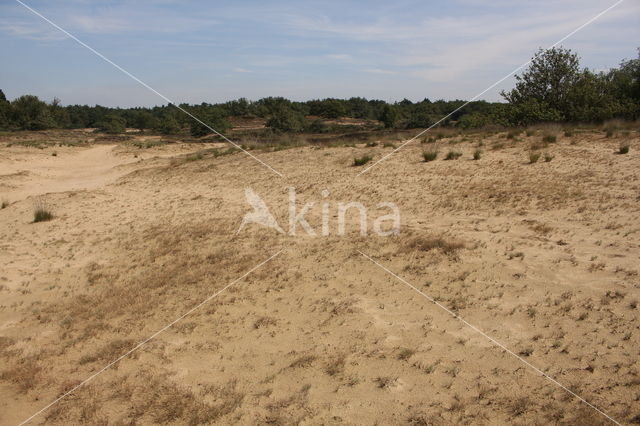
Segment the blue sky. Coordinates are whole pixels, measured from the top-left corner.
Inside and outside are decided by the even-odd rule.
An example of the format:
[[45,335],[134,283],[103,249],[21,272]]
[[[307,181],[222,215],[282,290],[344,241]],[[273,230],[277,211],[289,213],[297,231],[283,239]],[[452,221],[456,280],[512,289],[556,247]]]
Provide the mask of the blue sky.
[[[530,58],[538,48],[550,45],[610,5],[615,0],[551,0],[361,1],[182,1],[24,0],[26,3],[176,102],[218,102],[244,97],[255,100],[267,96],[282,96],[297,100],[330,97],[348,98],[355,95],[392,101],[404,99],[469,99]],[[3,61],[0,67],[0,87],[10,99],[28,92],[47,100],[59,97],[63,104],[100,104],[110,106],[150,106],[165,102],[12,0],[0,0],[0,44]],[[599,71],[616,65],[624,58],[636,58],[640,40],[640,1],[627,0],[562,44],[580,53],[583,65]],[[488,100],[499,100],[499,89],[513,86],[511,78],[481,97]]]

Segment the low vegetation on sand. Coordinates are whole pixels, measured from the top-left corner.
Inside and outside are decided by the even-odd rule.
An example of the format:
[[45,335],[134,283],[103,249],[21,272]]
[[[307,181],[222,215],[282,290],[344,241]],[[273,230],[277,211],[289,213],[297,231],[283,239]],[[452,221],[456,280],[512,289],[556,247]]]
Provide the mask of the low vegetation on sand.
[[629,151],[629,147],[630,147],[628,143],[625,143],[621,144],[618,150],[618,153],[621,154],[627,154]]
[[530,152],[529,157],[529,163],[532,164],[537,163],[541,156],[542,155],[538,152]]
[[373,157],[372,157],[368,155],[363,155],[365,156],[353,158],[355,159],[353,161],[353,166],[362,166],[366,164],[371,161]]
[[434,151],[426,151],[422,153],[423,158],[424,162],[429,162],[433,161],[437,158],[438,154],[438,151],[436,150],[432,150]]
[[456,160],[462,156],[462,153],[457,151],[449,151],[446,156],[445,159],[446,160]]
[[33,223],[42,222],[52,220],[54,216],[52,212],[48,206],[44,201],[39,200],[34,204],[33,219]]

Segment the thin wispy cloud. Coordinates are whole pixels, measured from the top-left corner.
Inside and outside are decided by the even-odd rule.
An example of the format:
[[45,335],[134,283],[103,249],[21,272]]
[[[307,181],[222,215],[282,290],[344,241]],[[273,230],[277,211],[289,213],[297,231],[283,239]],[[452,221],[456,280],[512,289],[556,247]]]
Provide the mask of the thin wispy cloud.
[[385,74],[389,75],[394,74],[398,74],[398,72],[389,70],[381,69],[364,69],[363,71],[367,73],[378,74]]
[[3,33],[11,37],[27,39],[27,40],[50,41],[62,40],[68,37],[55,29],[45,28],[43,30],[42,25],[34,25],[33,22],[3,19],[0,19],[0,33]]

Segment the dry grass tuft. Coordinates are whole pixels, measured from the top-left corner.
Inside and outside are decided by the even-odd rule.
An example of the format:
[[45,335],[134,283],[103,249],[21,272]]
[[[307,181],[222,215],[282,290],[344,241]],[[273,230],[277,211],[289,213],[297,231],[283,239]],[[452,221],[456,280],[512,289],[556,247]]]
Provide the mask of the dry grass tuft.
[[444,236],[434,237],[427,237],[419,236],[408,240],[404,248],[407,251],[412,251],[416,250],[428,252],[434,250],[438,250],[447,255],[451,256],[456,255],[459,250],[465,248],[465,244],[463,242],[455,240],[447,240]]
[[42,369],[32,357],[27,359],[23,359],[17,364],[4,371],[0,374],[0,378],[17,385],[20,392],[25,393],[35,387],[39,382],[40,373]]
[[432,150],[430,151],[426,151],[422,153],[422,155],[424,162],[429,162],[433,161],[437,158],[438,154],[438,151],[436,150]]
[[54,216],[51,210],[47,204],[44,200],[38,199],[34,204],[34,216],[33,223],[34,223],[52,220]]
[[372,157],[368,155],[363,155],[365,156],[354,158],[353,165],[354,167],[361,166],[362,166],[371,161],[373,157]]

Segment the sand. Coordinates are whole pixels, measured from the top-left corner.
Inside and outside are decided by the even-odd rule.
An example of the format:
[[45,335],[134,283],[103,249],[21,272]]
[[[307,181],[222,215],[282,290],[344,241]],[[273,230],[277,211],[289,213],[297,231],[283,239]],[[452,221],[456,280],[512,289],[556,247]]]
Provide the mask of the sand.
[[[540,151],[553,154],[553,161],[529,164],[529,146],[542,140],[540,134],[509,141],[503,134],[440,140],[438,160],[424,163],[420,153],[433,145],[412,143],[360,177],[352,159],[369,153],[377,160],[393,149],[381,147],[301,147],[271,152],[251,151],[284,175],[283,179],[242,153],[217,156],[206,150],[200,157],[188,153],[221,145],[170,144],[140,148],[116,142],[45,148],[0,145],[0,197],[10,202],[0,213],[0,424],[18,424],[193,308],[199,307],[174,325],[34,418],[33,424],[563,424],[608,424],[609,420],[525,364],[530,363],[620,423],[640,422],[639,308],[640,292],[640,140],[637,133],[607,139],[602,132],[586,132],[564,137]],[[288,187],[296,187],[298,203],[317,202],[306,218],[319,235],[288,235],[253,224],[236,233],[246,211],[245,187],[260,195],[286,230]],[[345,235],[336,235],[337,203],[359,201],[377,217],[379,201],[397,203],[403,222],[398,236],[360,236],[356,214],[349,216]],[[55,216],[52,221],[32,223],[34,203],[45,203]],[[319,202],[329,200],[331,235],[322,236]],[[508,348],[517,358],[430,301],[429,297]],[[456,161],[441,160],[450,148],[464,154]],[[628,155],[614,154],[624,140],[632,144]],[[241,279],[237,279],[282,249],[279,255]],[[393,276],[360,254],[366,254],[403,280]],[[471,158],[482,139],[482,159]]]

